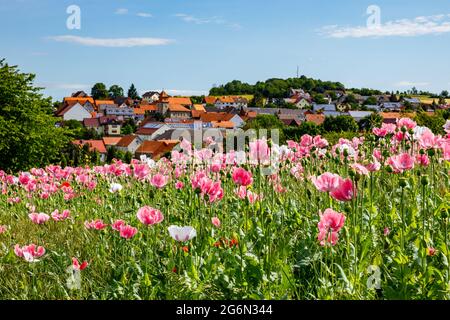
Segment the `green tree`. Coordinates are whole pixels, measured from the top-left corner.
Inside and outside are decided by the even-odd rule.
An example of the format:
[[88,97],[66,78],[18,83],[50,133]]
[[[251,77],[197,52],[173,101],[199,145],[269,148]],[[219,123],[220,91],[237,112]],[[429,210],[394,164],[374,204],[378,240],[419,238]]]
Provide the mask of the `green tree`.
[[33,167],[42,167],[60,160],[61,151],[70,140],[68,129],[56,127],[57,119],[52,115],[53,107],[51,98],[44,98],[40,92],[41,88],[34,87],[35,75],[20,72],[17,66],[9,66],[4,60],[0,60],[0,168],[9,172],[14,172],[20,170],[27,170]]
[[258,115],[256,118],[249,122],[248,122],[244,128],[244,130],[253,129],[257,131],[263,129],[269,130],[269,131],[273,129],[278,129],[279,130],[280,138],[280,143],[284,143],[285,141],[284,132],[285,127],[284,123],[275,116],[273,115]]
[[364,103],[364,105],[377,105],[378,103],[378,101],[376,97],[374,96],[370,96]]
[[372,131],[372,129],[377,127],[381,127],[383,120],[383,119],[380,114],[376,113],[372,113],[372,114],[366,117],[365,117],[358,122],[359,128],[362,131]]
[[109,89],[108,94],[111,99],[115,99],[119,97],[123,97],[124,96],[124,92],[123,88],[117,85],[112,85]]
[[132,99],[140,99],[139,95],[135,86],[133,85],[135,84],[131,84],[131,85],[128,91],[128,97]]
[[325,98],[323,94],[315,94],[313,97],[314,102],[317,104],[326,104],[328,102]]
[[104,83],[97,83],[92,87],[91,92],[91,96],[95,99],[97,100],[102,99],[107,99],[109,95],[108,91]]
[[441,92],[441,96],[445,98],[448,98],[449,96],[449,92],[446,90],[445,90]]
[[321,131],[321,127],[312,122],[303,122],[297,127],[286,127],[284,130],[285,139],[290,140],[298,141],[303,135],[308,134],[312,136],[320,135],[322,133]]
[[326,117],[324,123],[322,124],[323,126],[324,131],[329,132],[357,132],[359,128],[357,123],[351,116],[343,115],[342,116],[332,117]]

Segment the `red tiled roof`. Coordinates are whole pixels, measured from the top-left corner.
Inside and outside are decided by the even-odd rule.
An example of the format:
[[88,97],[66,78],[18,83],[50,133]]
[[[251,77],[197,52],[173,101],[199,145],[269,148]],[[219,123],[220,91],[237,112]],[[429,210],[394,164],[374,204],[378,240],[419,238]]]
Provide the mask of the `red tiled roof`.
[[103,137],[103,141],[106,147],[107,146],[116,146],[118,143],[122,138],[120,137]]
[[215,104],[215,103],[217,99],[216,97],[211,96],[207,96],[204,98],[205,102],[205,103],[210,104]]
[[149,155],[154,159],[156,159],[162,156],[166,153],[172,151],[172,149],[180,142],[178,141],[167,141],[163,140],[165,141],[144,141],[141,145],[136,151],[137,154],[145,154]]
[[184,106],[188,105],[192,105],[192,102],[190,98],[188,97],[172,97],[168,98],[168,104],[180,105],[184,105]]
[[72,142],[73,144],[82,146],[87,144],[88,145],[91,152],[95,150],[100,153],[105,154],[103,153],[107,153],[107,151],[104,143],[103,140],[76,140]]
[[171,112],[190,112],[192,111],[188,109],[183,106],[184,105],[178,104],[169,104],[168,109]]
[[119,142],[115,145],[118,147],[127,147],[138,137],[134,135],[128,135],[121,138],[119,138]]
[[318,125],[322,124],[325,120],[325,115],[321,114],[306,114],[306,121],[308,122],[312,122]]
[[99,119],[97,118],[85,118],[83,121],[83,125],[86,127],[99,127],[100,125]]

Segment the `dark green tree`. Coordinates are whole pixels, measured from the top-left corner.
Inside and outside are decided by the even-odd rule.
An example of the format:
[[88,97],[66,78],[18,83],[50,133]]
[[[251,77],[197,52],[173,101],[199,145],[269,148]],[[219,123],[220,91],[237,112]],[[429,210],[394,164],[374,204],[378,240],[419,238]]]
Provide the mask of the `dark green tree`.
[[124,91],[123,88],[117,85],[112,85],[109,89],[108,94],[111,99],[114,99],[125,96],[124,95]]
[[51,98],[44,98],[40,92],[41,88],[34,87],[35,75],[20,72],[17,66],[10,66],[4,60],[0,60],[0,168],[9,172],[15,172],[21,170],[27,170],[33,167],[42,167],[51,163],[60,162],[60,152],[70,140],[68,129],[55,126],[58,120],[52,115],[53,107]]
[[324,122],[323,124],[323,128],[325,132],[357,132],[359,128],[357,123],[351,116],[341,115],[343,116],[331,117],[326,117]]
[[140,99],[139,95],[136,88],[134,84],[131,84],[131,85],[128,91],[128,97],[132,99]]
[[102,99],[107,99],[109,95],[108,91],[104,83],[97,83],[92,87],[91,92],[91,96],[95,99],[97,100]]

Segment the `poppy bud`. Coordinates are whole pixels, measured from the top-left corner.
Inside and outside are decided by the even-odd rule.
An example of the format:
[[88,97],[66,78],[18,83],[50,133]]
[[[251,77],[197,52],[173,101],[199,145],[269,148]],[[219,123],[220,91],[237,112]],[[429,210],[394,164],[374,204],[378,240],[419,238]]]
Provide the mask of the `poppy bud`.
[[403,177],[399,179],[399,183],[400,187],[401,187],[403,188],[407,186],[407,182],[405,177],[404,179]]
[[428,152],[429,157],[433,157],[435,154],[435,150],[433,149],[429,149]]
[[428,176],[427,175],[423,175],[421,178],[421,183],[424,187],[425,186],[429,184]]

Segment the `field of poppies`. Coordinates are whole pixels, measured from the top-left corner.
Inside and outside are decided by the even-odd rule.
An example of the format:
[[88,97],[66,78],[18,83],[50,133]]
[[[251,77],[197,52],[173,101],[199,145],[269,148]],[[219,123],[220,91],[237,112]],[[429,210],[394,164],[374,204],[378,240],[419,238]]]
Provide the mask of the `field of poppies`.
[[[303,136],[300,141],[289,141],[287,146],[279,146],[264,138],[250,142],[246,152],[213,153],[210,148],[214,141],[209,140],[203,150],[196,150],[186,141],[168,158],[155,162],[146,158],[127,164],[117,162],[105,166],[78,168],[51,166],[10,175],[0,170],[0,299],[450,299],[449,204],[450,135],[441,137],[405,118],[394,124],[385,124],[368,135],[331,145],[321,137]],[[450,120],[444,128],[450,132]]]

